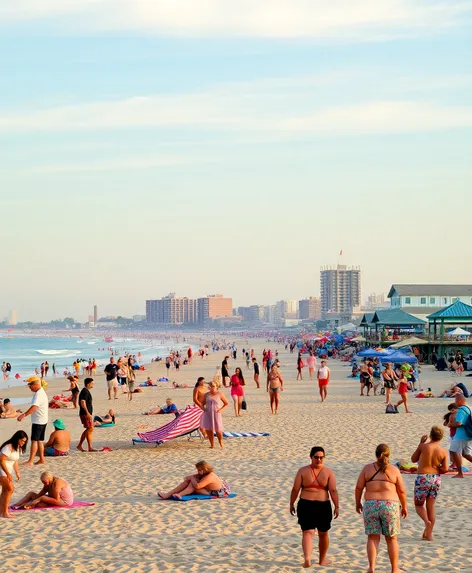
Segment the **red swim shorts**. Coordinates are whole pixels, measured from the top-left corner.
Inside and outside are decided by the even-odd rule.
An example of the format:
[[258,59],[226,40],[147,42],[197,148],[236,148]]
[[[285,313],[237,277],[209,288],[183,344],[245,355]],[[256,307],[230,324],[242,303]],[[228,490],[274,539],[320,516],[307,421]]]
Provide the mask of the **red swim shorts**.
[[89,417],[85,415],[81,415],[80,418],[82,424],[85,429],[88,429],[93,427],[93,421]]
[[328,384],[329,380],[327,379],[318,379],[319,388],[320,387],[329,385]]

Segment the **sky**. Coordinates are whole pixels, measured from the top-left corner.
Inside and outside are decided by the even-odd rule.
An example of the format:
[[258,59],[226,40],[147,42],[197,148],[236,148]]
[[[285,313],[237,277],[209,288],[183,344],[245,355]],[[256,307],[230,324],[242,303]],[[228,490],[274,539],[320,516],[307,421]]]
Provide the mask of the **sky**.
[[0,2],[0,168],[2,268],[0,318],[17,308],[19,320],[48,320],[69,316],[85,321],[96,303],[102,316],[144,314],[146,299],[163,297],[170,292],[191,298],[219,292],[233,297],[234,305],[269,304],[281,299],[298,299],[319,294],[319,267],[339,263],[362,267],[362,295],[388,291],[392,283],[471,283],[469,224],[472,208],[472,0],[136,0],[17,0]]

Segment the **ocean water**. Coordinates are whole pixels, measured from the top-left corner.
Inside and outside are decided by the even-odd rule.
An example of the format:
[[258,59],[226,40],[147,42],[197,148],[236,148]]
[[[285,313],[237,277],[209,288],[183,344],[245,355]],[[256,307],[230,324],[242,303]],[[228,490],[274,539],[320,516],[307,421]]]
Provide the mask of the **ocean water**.
[[[72,370],[72,363],[78,358],[86,359],[95,358],[99,367],[104,367],[113,351],[118,352],[117,357],[127,352],[137,355],[141,353],[140,363],[149,363],[153,357],[159,356],[164,359],[169,349],[180,350],[188,346],[184,344],[179,344],[169,341],[126,339],[119,337],[114,338],[114,342],[106,342],[100,337],[91,338],[71,337],[50,337],[13,335],[0,337],[0,363],[9,362],[13,367],[8,381],[4,381],[0,373],[0,388],[22,385],[25,378],[35,374],[35,369],[40,367],[46,359],[49,363],[49,377],[53,377],[52,364],[55,363],[57,374],[61,377],[66,367]],[[22,378],[14,379],[17,372]]]

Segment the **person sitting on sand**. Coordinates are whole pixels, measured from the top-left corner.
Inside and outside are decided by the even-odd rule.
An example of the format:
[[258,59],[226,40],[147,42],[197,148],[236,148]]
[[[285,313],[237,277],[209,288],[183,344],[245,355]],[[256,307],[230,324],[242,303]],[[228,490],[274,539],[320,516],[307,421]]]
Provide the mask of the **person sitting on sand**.
[[428,435],[423,435],[417,448],[411,457],[411,461],[418,464],[417,475],[414,488],[414,500],[416,512],[424,522],[425,526],[422,536],[423,540],[432,541],[433,538],[432,533],[435,522],[435,504],[441,484],[441,479],[440,474],[445,474],[448,470],[448,453],[444,448],[440,447],[440,443],[443,438],[443,430],[437,426],[433,426],[431,429],[428,442]]
[[30,492],[18,502],[12,506],[15,509],[22,509],[29,510],[37,507],[60,506],[66,506],[70,507],[74,501],[74,496],[71,487],[67,481],[54,475],[50,472],[43,472],[40,477],[43,487],[40,492]]
[[175,414],[175,418],[179,416],[179,411],[177,406],[173,402],[170,398],[166,398],[166,405],[162,407],[157,406],[156,408],[151,409],[147,412],[143,412],[143,415],[147,415],[170,414]]
[[11,403],[10,399],[6,398],[3,402],[3,406],[1,410],[0,418],[15,418],[23,412],[20,410],[15,408]]
[[53,422],[54,430],[51,434],[48,441],[45,445],[45,456],[69,456],[71,439],[70,434],[66,429],[66,427],[62,419],[58,419]]
[[110,409],[107,414],[103,415],[105,416],[100,416],[96,415],[93,419],[93,424],[95,427],[100,426],[104,424],[115,424],[115,418],[116,414],[114,410]]
[[158,495],[161,499],[166,500],[171,498],[180,500],[182,496],[194,494],[209,495],[222,498],[228,495],[231,491],[229,485],[218,477],[214,471],[211,465],[204,461],[201,461],[195,464],[197,470],[197,474],[190,475],[185,477],[183,482],[173,489],[167,492],[162,491],[158,491]]

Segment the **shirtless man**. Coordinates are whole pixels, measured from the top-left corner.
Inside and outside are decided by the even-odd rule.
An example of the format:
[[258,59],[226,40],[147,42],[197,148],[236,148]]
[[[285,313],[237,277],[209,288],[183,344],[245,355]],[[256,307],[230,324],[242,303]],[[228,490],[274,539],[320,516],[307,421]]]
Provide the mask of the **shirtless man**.
[[295,478],[290,498],[290,513],[295,516],[295,503],[300,493],[300,497],[296,511],[299,524],[302,530],[302,545],[304,556],[304,568],[310,567],[314,533],[318,529],[319,543],[319,565],[328,565],[332,563],[326,557],[329,546],[329,537],[328,532],[330,528],[333,515],[331,500],[334,505],[334,520],[339,516],[339,502],[335,476],[332,470],[324,466],[325,451],[321,446],[315,446],[310,451],[311,464],[300,468]]
[[62,419],[58,419],[53,422],[54,430],[51,434],[48,441],[45,445],[45,456],[65,456],[69,455],[71,439],[70,434],[66,429],[66,427]]
[[440,489],[441,481],[440,474],[445,474],[448,470],[448,454],[446,450],[439,445],[443,437],[443,430],[437,426],[433,426],[431,429],[428,443],[428,435],[423,435],[417,448],[410,459],[414,463],[418,462],[418,468],[414,491],[414,498],[415,508],[417,513],[425,523],[425,528],[422,536],[423,540],[431,541],[433,539],[432,534],[435,522],[435,502]]

